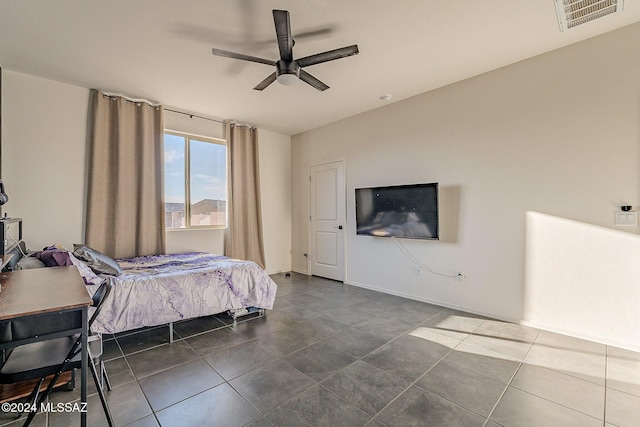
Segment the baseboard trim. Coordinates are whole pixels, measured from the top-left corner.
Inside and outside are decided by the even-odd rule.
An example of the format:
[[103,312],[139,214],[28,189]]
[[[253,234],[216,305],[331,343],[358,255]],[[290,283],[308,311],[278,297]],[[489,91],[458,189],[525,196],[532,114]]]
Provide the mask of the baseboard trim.
[[457,305],[432,299],[420,298],[400,292],[392,292],[387,289],[380,288],[353,281],[349,281],[344,283],[346,284],[414,300],[436,305],[455,310],[462,311],[478,315],[492,319],[504,321],[543,330],[550,332],[598,343],[637,352],[640,352],[640,346],[636,347],[627,343],[622,343],[614,341],[605,337],[589,335],[554,327],[544,324],[518,319],[508,318],[489,313],[476,309]]
[[507,321],[513,323],[519,323],[519,320],[505,317],[497,316],[493,313],[484,312],[484,311],[473,308],[461,306],[433,299],[422,298],[400,292],[393,292],[386,289],[368,285],[357,282],[350,281],[344,283],[351,285],[384,293],[422,302],[436,305],[451,309],[470,313],[497,320]]

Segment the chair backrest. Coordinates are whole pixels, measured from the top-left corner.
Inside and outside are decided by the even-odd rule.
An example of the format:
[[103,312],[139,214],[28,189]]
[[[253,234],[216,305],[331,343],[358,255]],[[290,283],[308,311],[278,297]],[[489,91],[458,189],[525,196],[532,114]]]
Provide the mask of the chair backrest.
[[89,329],[91,326],[99,314],[107,298],[111,291],[112,285],[110,279],[104,279],[101,284],[92,297],[93,302],[91,306],[95,307],[95,311],[89,320]]
[[34,337],[39,337],[42,339],[46,336],[51,336],[51,338],[59,337],[61,333],[73,329],[77,329],[81,324],[81,313],[78,311],[67,312],[45,313],[22,318],[6,320],[0,322],[0,347],[5,347],[6,343],[10,347],[15,347],[19,341],[26,340],[25,344],[34,341]]

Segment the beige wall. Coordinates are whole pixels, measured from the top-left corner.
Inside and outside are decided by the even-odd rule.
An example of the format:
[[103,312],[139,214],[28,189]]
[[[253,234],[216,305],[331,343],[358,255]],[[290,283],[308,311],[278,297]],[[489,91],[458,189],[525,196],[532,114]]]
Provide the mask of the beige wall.
[[270,273],[291,271],[291,149],[291,137],[269,131],[259,130],[260,162],[260,177],[263,231],[267,270]]
[[[3,73],[3,146],[2,155],[3,177],[10,199],[2,211],[9,215],[23,217],[24,238],[30,249],[38,249],[57,242],[69,247],[84,239],[85,165],[89,90],[57,82],[10,71],[5,69]],[[288,185],[290,181],[290,137],[260,130],[261,181],[263,185],[263,198],[271,202],[263,205],[263,219],[265,227],[265,245],[268,273],[290,271],[290,193]],[[167,247],[169,252],[196,250],[223,253],[223,230],[218,230],[168,232]],[[223,137],[220,124],[196,120],[166,112],[164,125],[168,128],[217,137]],[[272,230],[287,230],[283,236],[275,234]]]
[[57,242],[68,247],[83,240],[85,196],[85,143],[87,136],[86,128],[89,90],[5,70],[3,72],[3,132],[2,163],[3,177],[10,200],[4,207],[4,212],[23,219],[23,238],[30,249],[37,250]]
[[[640,272],[633,268],[621,272],[616,257],[631,262],[638,257],[638,228],[615,227],[613,214],[621,204],[640,205],[639,148],[640,58],[635,50],[640,40],[640,24],[525,61],[292,137],[293,215],[292,267],[306,273],[307,264],[303,254],[308,252],[309,166],[330,159],[345,158],[347,195],[346,258],[348,283],[454,307],[632,348],[640,349]],[[440,217],[442,232],[441,241],[412,241],[356,236],[354,220],[354,188],[411,183],[439,182],[441,191]],[[537,243],[549,244],[549,238],[539,236],[564,219],[597,229],[597,239],[588,240],[589,233],[560,232],[555,247],[575,248],[558,263],[531,259],[539,253]],[[436,272],[447,274],[465,273],[465,281],[424,272],[419,276],[402,248]],[[592,243],[608,250],[588,251],[578,249]],[[554,219],[530,224],[532,214]],[[587,263],[601,274],[581,274]],[[604,292],[609,296],[608,303],[598,306]]]

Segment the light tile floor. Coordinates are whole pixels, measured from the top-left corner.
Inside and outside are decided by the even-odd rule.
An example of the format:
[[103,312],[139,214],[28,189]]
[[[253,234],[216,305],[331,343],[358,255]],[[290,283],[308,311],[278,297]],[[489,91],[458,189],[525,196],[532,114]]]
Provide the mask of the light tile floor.
[[[106,366],[114,388],[107,396],[117,426],[369,426],[621,426],[640,426],[640,354],[587,341],[426,304],[318,278],[294,274],[273,276],[279,286],[276,307],[265,317],[234,323],[222,315],[182,322],[175,325],[177,340],[169,345],[167,326],[109,337],[105,343]],[[79,424],[78,413],[40,413],[32,425],[70,426]],[[94,386],[89,401],[89,426],[107,425]],[[74,402],[80,397],[78,390],[54,392],[52,402]],[[6,414],[0,414],[2,423],[12,422]]]

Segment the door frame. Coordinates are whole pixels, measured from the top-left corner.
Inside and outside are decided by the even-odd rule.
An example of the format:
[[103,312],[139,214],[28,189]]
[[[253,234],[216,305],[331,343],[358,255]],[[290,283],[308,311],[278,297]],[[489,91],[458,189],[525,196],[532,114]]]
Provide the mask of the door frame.
[[344,198],[344,205],[345,209],[344,213],[343,240],[343,277],[342,282],[347,283],[348,272],[347,263],[347,207],[347,166],[346,157],[339,157],[341,158],[327,159],[313,164],[309,164],[307,169],[308,189],[308,205],[307,210],[309,221],[306,222],[308,235],[307,242],[307,271],[309,276],[312,276],[312,268],[311,251],[313,240],[313,235],[311,215],[312,200],[311,177],[312,168],[328,164],[340,162],[342,163],[343,176],[344,186],[343,190]]

